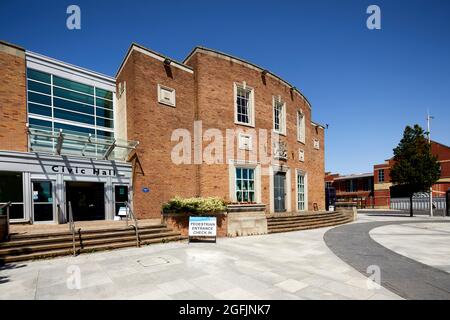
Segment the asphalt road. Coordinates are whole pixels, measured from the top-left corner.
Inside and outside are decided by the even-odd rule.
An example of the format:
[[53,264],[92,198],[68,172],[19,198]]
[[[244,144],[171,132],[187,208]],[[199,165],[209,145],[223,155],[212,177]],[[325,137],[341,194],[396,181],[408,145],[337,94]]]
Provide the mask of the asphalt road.
[[[384,225],[412,223],[409,221],[400,221],[395,221],[357,223],[345,225],[331,229],[324,234],[324,240],[328,247],[340,258],[364,275],[369,277],[371,274],[367,272],[369,266],[379,266],[381,273],[381,285],[393,292],[406,299],[419,300],[446,300],[450,299],[450,274],[438,269],[429,266],[396,253],[384,247],[372,239],[369,234],[370,230]],[[449,223],[449,221],[434,220],[432,223]],[[417,220],[413,223],[418,223],[423,222],[430,223],[430,220]]]

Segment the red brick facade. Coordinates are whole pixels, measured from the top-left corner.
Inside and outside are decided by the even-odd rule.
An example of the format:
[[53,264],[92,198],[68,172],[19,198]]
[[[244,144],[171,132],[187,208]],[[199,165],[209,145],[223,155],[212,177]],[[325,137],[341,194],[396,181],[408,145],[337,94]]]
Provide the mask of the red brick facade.
[[26,129],[27,116],[26,101],[26,81],[25,52],[22,48],[2,42],[0,42],[0,70],[2,70],[0,78],[0,108],[1,112],[0,131],[0,150],[17,151],[27,151],[28,147]]
[[[287,160],[279,161],[288,176],[286,206],[291,211],[296,211],[296,169],[307,174],[307,208],[324,210],[324,128],[311,122],[311,110],[308,102],[296,89],[274,75],[265,72],[260,68],[238,59],[203,48],[196,48],[183,64],[169,61],[164,57],[144,48],[133,46],[117,76],[117,83],[126,82],[127,94],[127,111],[128,139],[140,141],[137,153],[137,165],[134,181],[134,207],[140,217],[159,217],[162,203],[175,196],[217,196],[230,201],[230,182],[235,183],[230,177],[229,161],[250,160],[250,152],[239,150],[237,136],[232,147],[226,144],[226,129],[240,129],[244,132],[264,129],[271,135],[273,125],[273,96],[279,96],[286,104],[286,136],[280,136],[280,140],[287,145]],[[197,163],[175,165],[171,160],[171,151],[178,141],[171,141],[171,134],[176,129],[187,129],[191,135],[191,159],[195,160],[194,121],[200,121],[203,134],[211,129],[221,132],[224,139],[216,145],[222,146],[223,158],[219,163],[209,163],[207,158]],[[255,126],[251,127],[235,124],[234,83],[244,83],[254,89],[254,98]],[[267,211],[271,212],[271,175],[261,173],[260,184],[260,202],[267,205]],[[176,106],[172,107],[158,103],[157,92],[158,84],[174,89],[176,93]],[[306,119],[306,137],[305,144],[297,141],[297,113],[301,109]],[[212,141],[204,137],[202,144],[203,154],[207,151]],[[255,147],[251,152],[255,152],[256,162],[261,163],[260,153]],[[272,158],[270,140],[263,147]],[[227,148],[234,151],[232,159],[227,159],[226,154]],[[305,156],[304,162],[299,160],[299,149],[303,149]],[[269,166],[261,164],[260,170],[265,173],[270,171]],[[140,191],[144,187],[150,188],[150,192],[145,194]],[[314,139],[319,141],[319,149],[314,148]]]

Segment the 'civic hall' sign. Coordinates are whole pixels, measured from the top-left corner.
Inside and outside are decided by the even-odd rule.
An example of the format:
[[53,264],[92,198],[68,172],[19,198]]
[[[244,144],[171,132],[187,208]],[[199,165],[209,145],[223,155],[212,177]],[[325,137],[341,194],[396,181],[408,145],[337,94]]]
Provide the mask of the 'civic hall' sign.
[[213,237],[216,241],[217,231],[217,221],[216,217],[198,217],[190,216],[189,219],[189,239],[192,237]]

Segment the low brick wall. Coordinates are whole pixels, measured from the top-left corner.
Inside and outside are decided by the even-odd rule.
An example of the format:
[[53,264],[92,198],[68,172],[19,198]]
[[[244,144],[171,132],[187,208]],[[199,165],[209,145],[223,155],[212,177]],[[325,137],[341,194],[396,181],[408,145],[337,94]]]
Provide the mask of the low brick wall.
[[335,206],[335,211],[338,212],[343,213],[348,215],[353,216],[353,221],[356,221],[357,219],[357,203],[351,202],[342,202],[340,203],[336,203]]
[[265,213],[265,205],[227,205],[228,217],[228,237],[242,236],[259,235],[268,233],[267,226],[267,219]]
[[[184,236],[188,236],[189,232],[189,214],[179,213],[163,213],[162,215],[161,222],[165,224],[169,227],[175,230],[180,232]],[[217,217],[217,237],[227,237],[227,213],[217,214],[213,215],[213,216]]]

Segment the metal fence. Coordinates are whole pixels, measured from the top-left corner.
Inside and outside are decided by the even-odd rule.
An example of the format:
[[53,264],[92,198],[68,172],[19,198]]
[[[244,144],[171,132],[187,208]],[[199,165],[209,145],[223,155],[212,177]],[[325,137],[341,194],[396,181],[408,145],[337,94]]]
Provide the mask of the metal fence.
[[[401,210],[410,210],[410,198],[391,198],[390,205],[390,209]],[[413,198],[413,210],[417,210],[422,211],[429,210],[429,197],[422,197],[420,198]],[[441,210],[445,211],[446,207],[446,197],[433,197],[433,209],[437,210]]]

